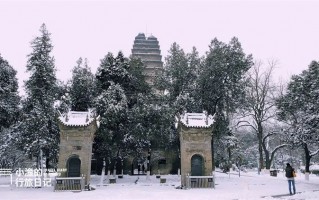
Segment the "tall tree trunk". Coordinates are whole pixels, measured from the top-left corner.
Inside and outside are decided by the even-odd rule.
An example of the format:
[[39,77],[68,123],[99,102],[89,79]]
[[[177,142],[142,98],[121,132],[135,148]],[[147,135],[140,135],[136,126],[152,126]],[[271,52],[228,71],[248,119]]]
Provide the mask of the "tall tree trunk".
[[265,161],[266,169],[270,169],[271,165],[271,160],[269,155],[269,151],[267,149],[265,152]]
[[263,169],[264,167],[263,152],[263,145],[262,147],[263,141],[262,142],[263,136],[263,130],[261,122],[259,122],[257,123],[257,127],[258,133],[257,131],[258,143],[259,159],[259,170]]
[[146,179],[149,180],[150,180],[151,166],[150,167],[151,157],[151,148],[148,149],[147,164],[147,174]]
[[264,168],[263,159],[263,151],[262,144],[262,140],[260,136],[258,136],[258,140],[259,142],[258,146],[259,156],[259,170],[263,169]]
[[270,154],[268,149],[267,148],[266,144],[263,142],[262,141],[262,146],[264,151],[265,157],[265,165],[266,169],[270,169],[271,163]]
[[121,170],[120,168],[121,172],[121,176],[123,176],[124,172],[123,171],[124,165],[123,161],[124,163],[123,158],[121,158]]
[[108,158],[107,172],[107,179],[109,182],[110,179],[111,170],[110,172],[111,169],[111,158]]
[[228,163],[230,170],[232,167],[232,161],[231,148],[227,148],[229,159]]
[[150,147],[148,151],[147,162],[147,171],[150,171],[150,167],[151,155],[151,151]]
[[309,174],[310,170],[310,162],[312,155],[311,157],[310,152],[306,143],[304,143],[303,146],[305,153],[305,160],[306,158],[305,162],[306,161],[305,165],[306,163],[305,168],[305,172],[308,172]]
[[37,168],[38,169],[40,169],[40,165],[41,167],[40,162],[40,153],[37,157],[36,155]]
[[115,177],[116,176],[117,168],[117,157],[116,159],[115,157],[114,161],[113,165],[114,163],[113,168],[113,176]]

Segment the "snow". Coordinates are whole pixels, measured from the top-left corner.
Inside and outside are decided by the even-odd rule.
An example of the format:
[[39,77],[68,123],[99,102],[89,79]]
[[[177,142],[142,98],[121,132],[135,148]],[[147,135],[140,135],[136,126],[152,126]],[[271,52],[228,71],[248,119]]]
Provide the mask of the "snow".
[[90,111],[86,112],[72,111],[71,111],[67,113],[67,114],[59,116],[59,119],[64,125],[69,126],[88,126],[94,119],[94,114]]
[[[173,175],[161,176],[167,179],[166,183],[161,183],[155,176],[151,176],[150,180],[146,180],[146,176],[132,176],[124,175],[124,179],[117,179],[117,184],[107,184],[104,180],[104,186],[99,187],[95,185],[100,183],[100,176],[92,175],[91,185],[97,188],[96,190],[79,192],[53,192],[53,187],[39,188],[30,188],[0,187],[0,191],[1,199],[8,200],[49,200],[64,199],[73,200],[71,199],[82,200],[91,199],[98,200],[102,199],[115,200],[174,200],[178,199],[183,200],[192,200],[196,199],[203,200],[255,200],[262,199],[267,200],[271,199],[298,200],[315,200],[319,199],[319,176],[310,176],[310,181],[306,181],[300,173],[296,178],[296,184],[297,194],[292,196],[288,195],[288,184],[283,172],[279,172],[278,177],[273,177],[268,174],[262,174],[258,175],[257,172],[241,172],[240,178],[236,172],[229,174],[218,172],[215,173],[216,177],[216,189],[176,189],[180,184],[180,177]],[[2,178],[4,177],[0,177],[0,183]],[[137,184],[134,183],[138,179]]]
[[[319,171],[319,164],[314,164],[310,165],[310,166],[309,168],[310,172],[315,171]],[[305,166],[300,166],[300,169],[305,170]]]
[[205,113],[184,113],[186,114],[182,115],[180,120],[182,124],[188,127],[197,127],[202,128],[200,127],[206,128],[210,127],[214,122],[214,120],[212,116]]
[[312,165],[310,166],[310,170],[319,170],[319,165],[317,164]]

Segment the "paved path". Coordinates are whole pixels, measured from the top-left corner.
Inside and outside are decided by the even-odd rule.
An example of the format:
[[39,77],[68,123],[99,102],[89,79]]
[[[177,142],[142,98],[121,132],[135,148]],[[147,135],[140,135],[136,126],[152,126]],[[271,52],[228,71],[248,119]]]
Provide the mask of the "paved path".
[[[290,195],[288,192],[288,194],[284,194],[274,195],[270,197],[277,198],[281,199],[283,197],[285,199],[284,197],[292,196],[294,195]],[[300,194],[302,192],[296,192],[296,194]],[[319,190],[313,190],[313,192],[319,191]],[[263,198],[267,197],[265,196],[261,197]],[[301,200],[303,199],[299,199],[297,200]]]

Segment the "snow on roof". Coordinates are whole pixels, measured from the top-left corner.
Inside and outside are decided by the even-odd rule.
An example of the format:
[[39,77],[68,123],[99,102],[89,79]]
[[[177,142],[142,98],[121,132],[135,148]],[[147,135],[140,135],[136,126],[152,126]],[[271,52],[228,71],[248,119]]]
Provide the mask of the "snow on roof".
[[58,119],[59,119],[61,123],[67,126],[87,126],[95,119],[94,114],[94,113],[90,111],[86,112],[73,111],[69,111],[69,112],[63,115],[60,115]]
[[183,115],[181,115],[180,121],[184,126],[189,127],[202,128],[206,128],[211,127],[214,122],[213,116],[209,115],[208,116],[206,112],[202,113],[186,113]]

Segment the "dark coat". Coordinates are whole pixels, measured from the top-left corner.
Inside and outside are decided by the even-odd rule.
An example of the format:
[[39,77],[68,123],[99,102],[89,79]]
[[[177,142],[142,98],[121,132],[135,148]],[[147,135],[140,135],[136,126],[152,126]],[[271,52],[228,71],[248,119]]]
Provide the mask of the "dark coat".
[[286,174],[286,177],[289,178],[293,178],[293,173],[294,169],[289,165],[290,166],[287,166],[285,170]]

